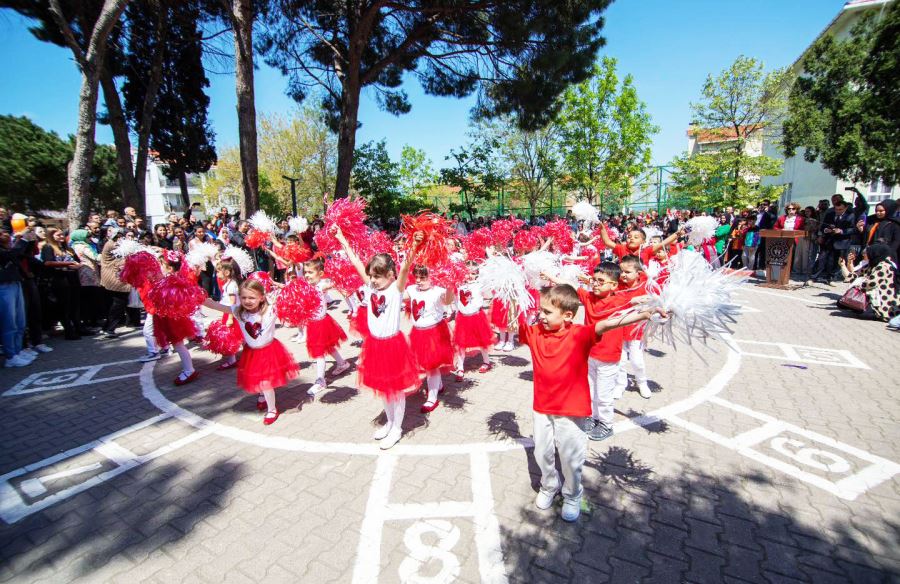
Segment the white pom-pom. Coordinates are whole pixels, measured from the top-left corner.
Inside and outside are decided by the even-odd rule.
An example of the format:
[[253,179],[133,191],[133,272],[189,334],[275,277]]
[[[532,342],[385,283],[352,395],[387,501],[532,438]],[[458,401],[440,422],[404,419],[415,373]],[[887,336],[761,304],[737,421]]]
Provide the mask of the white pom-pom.
[[305,217],[291,217],[289,220],[289,227],[291,232],[298,235],[306,231],[308,227],[308,223]]
[[525,275],[530,286],[535,289],[539,289],[544,286],[548,286],[550,282],[540,277],[542,273],[550,275],[555,275],[559,269],[558,259],[551,252],[545,251],[535,251],[522,256],[522,265]]
[[526,287],[526,278],[523,270],[507,257],[503,256],[491,256],[480,266],[478,282],[485,289],[491,290],[494,296],[507,303],[515,303],[520,314],[532,308],[533,300]]
[[688,231],[687,239],[689,244],[693,246],[699,246],[706,240],[715,236],[715,232],[719,225],[717,218],[706,216],[691,218],[686,224],[686,228]]
[[587,275],[582,266],[578,264],[565,264],[560,267],[555,277],[571,284],[577,288],[580,284],[579,278]]
[[233,260],[237,264],[240,271],[243,276],[246,276],[255,271],[255,264],[248,252],[241,248],[228,245],[222,255],[223,258],[227,258]]
[[147,252],[153,255],[155,255],[152,249],[147,246],[140,244],[135,239],[120,238],[112,252],[117,257],[124,258],[139,252]]
[[250,223],[256,230],[268,233],[274,233],[276,229],[276,224],[263,210],[259,210],[252,215],[249,220]]
[[213,260],[219,251],[219,247],[213,243],[205,242],[194,245],[192,249],[185,255],[185,260],[191,267],[203,269],[208,262]]
[[647,241],[655,237],[662,237],[663,233],[660,229],[656,227],[651,225],[652,226],[646,226],[642,229],[646,237]]
[[599,222],[599,217],[598,210],[587,201],[583,200],[577,202],[572,208],[572,213],[576,220],[585,222],[589,224],[595,224]]
[[735,318],[740,312],[740,306],[732,302],[732,295],[746,280],[747,276],[735,271],[723,269],[712,270],[701,254],[685,250],[672,257],[669,267],[669,277],[659,292],[652,291],[642,309],[663,308],[669,315],[669,319],[651,319],[646,325],[647,338],[658,338],[672,345],[679,343],[691,344],[694,339],[703,340],[731,332],[728,325],[735,322]]

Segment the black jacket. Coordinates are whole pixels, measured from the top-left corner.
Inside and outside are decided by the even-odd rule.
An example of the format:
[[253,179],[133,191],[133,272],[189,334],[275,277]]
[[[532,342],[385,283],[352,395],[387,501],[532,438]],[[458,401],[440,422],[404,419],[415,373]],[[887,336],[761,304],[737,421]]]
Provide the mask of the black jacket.
[[10,249],[0,249],[0,284],[6,284],[22,281],[22,274],[20,269],[20,265],[29,243],[21,239],[14,242]]

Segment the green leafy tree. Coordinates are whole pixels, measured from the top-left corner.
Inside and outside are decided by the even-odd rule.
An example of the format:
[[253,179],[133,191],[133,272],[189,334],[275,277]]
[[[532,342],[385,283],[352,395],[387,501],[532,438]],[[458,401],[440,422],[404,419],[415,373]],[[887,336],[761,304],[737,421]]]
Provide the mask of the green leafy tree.
[[385,140],[365,143],[356,150],[353,172],[353,189],[367,200],[367,214],[383,223],[397,219],[399,215],[413,213],[426,206],[424,199],[418,196],[404,196],[401,186],[401,178],[399,165],[391,160],[386,148]]
[[783,125],[783,143],[786,155],[791,156],[802,147],[804,159],[810,162],[818,160],[835,175],[856,182],[868,182],[880,179],[887,184],[900,183],[900,58],[900,1],[888,4],[878,19],[873,14],[859,21],[845,40],[825,35],[812,46],[802,63],[805,72],[792,85],[788,103],[788,116]]
[[[742,207],[754,203],[762,198],[777,199],[783,190],[783,186],[760,187],[759,177],[780,174],[782,165],[779,160],[764,156],[748,156],[730,148],[722,150],[691,155],[685,154],[672,161],[672,194],[681,200],[685,200],[694,208],[714,209],[727,206]],[[732,169],[738,166],[743,170],[735,184],[732,174]]]
[[611,193],[628,193],[630,181],[649,165],[651,138],[659,129],[654,125],[644,103],[639,99],[631,75],[626,75],[620,84],[616,70],[617,60],[605,56],[601,63],[596,65],[590,78],[568,89],[562,97],[562,109],[559,116],[561,148],[564,154],[564,169],[567,174],[567,182],[579,192],[580,196],[591,202],[598,202],[601,210],[621,202],[622,195],[615,199]]
[[289,94],[299,101],[307,96],[311,87],[323,87],[326,92],[324,103],[339,139],[335,196],[346,196],[350,182],[361,92],[365,87],[373,89],[382,107],[395,114],[407,113],[412,106],[400,87],[407,73],[416,77],[427,94],[460,97],[482,90],[478,111],[484,115],[515,113],[522,126],[540,126],[553,116],[557,97],[570,84],[587,78],[598,49],[603,45],[601,14],[611,0],[564,2],[553,0],[485,0],[478,2],[413,0],[405,2],[314,0],[287,0],[280,3],[281,10],[271,13],[259,41],[269,63],[289,76]]
[[499,145],[497,139],[482,139],[457,150],[453,149],[445,159],[454,161],[454,166],[440,169],[440,182],[458,191],[459,202],[451,202],[448,206],[452,213],[467,213],[470,219],[475,217],[479,208],[492,199],[503,184],[503,175],[496,163],[495,152]]
[[559,154],[561,128],[555,121],[541,128],[534,130],[524,130],[516,126],[509,120],[500,120],[490,126],[497,137],[499,144],[499,151],[504,160],[503,165],[507,172],[510,180],[509,185],[520,190],[529,207],[531,217],[535,216],[537,206],[542,203],[558,178],[561,170],[561,162]]
[[405,144],[401,152],[399,164],[400,185],[403,192],[406,196],[420,196],[436,182],[438,176],[424,151]]

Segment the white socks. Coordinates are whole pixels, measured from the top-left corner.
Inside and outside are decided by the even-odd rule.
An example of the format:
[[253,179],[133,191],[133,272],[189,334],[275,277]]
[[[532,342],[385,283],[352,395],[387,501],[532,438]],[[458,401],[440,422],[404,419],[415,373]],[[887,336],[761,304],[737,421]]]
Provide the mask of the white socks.
[[428,389],[427,402],[435,403],[437,400],[438,393],[441,387],[441,375],[439,371],[431,371],[426,374],[426,380]]
[[192,362],[192,357],[183,342],[180,342],[173,345],[174,350],[178,355],[180,359],[183,371],[186,375],[190,375],[195,371]]
[[[320,357],[315,360],[316,366],[316,375],[317,379],[325,380],[326,361],[324,357]],[[330,353],[334,360],[337,367],[342,367],[346,362],[339,352],[335,350]]]
[[262,392],[263,397],[264,396],[267,406],[268,413],[274,414],[277,410],[276,403],[275,390],[267,390]]

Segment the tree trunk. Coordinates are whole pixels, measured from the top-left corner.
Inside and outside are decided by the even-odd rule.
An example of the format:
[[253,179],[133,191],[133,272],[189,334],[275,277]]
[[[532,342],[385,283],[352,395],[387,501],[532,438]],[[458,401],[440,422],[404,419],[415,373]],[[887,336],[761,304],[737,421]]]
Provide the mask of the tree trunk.
[[349,192],[355,145],[355,138],[358,122],[358,114],[360,89],[354,74],[351,70],[343,86],[341,100],[341,117],[338,138],[338,156],[334,199],[347,197]]
[[167,48],[168,18],[168,8],[162,4],[158,4],[158,10],[156,26],[157,48],[147,82],[141,114],[141,122],[137,130],[138,137],[136,159],[134,174],[139,195],[143,206],[146,194],[146,176],[149,153],[149,144],[153,121],[159,90],[162,80],[162,72]]
[[239,146],[242,174],[242,183],[244,194],[241,207],[242,217],[247,218],[259,208],[257,136],[254,85],[252,33],[253,20],[252,0],[232,0],[232,24],[235,40],[237,110],[239,125]]
[[131,146],[128,126],[115,82],[108,68],[104,66],[100,77],[101,85],[108,114],[109,122],[114,138],[117,168],[121,183],[124,207],[134,207],[139,217],[144,215],[144,201],[138,189],[132,161]]
[[82,81],[79,97],[78,124],[73,158],[68,167],[68,178],[69,196],[67,212],[68,225],[70,230],[80,227],[85,223],[89,212],[90,198],[90,184],[93,159],[95,151],[96,109],[98,97],[99,74],[96,66],[86,65],[82,71]]
[[191,203],[188,188],[186,172],[182,169],[178,174],[179,185],[181,193],[183,203],[186,211],[191,208]]

